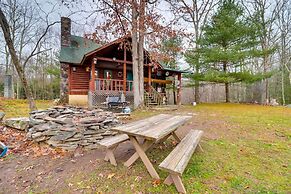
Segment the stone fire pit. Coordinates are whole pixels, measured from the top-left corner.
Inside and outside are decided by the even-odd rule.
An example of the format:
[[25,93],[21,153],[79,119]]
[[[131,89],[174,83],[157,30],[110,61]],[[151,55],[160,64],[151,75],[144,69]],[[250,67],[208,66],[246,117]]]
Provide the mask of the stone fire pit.
[[36,142],[45,142],[50,145],[54,147],[58,147],[67,150],[74,150],[79,146],[83,147],[87,149],[93,149],[99,147],[97,142],[107,136],[111,136],[116,134],[116,132],[111,132],[110,128],[120,123],[112,112],[103,111],[102,109],[88,110],[82,108],[74,107],[67,107],[59,106],[45,110],[31,112],[29,119],[30,128],[28,128],[27,138]]

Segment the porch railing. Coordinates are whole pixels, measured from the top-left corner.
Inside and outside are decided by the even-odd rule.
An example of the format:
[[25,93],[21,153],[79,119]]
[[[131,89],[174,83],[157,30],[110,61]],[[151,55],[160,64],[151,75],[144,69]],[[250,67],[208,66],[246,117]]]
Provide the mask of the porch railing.
[[163,103],[163,99],[165,95],[164,93],[160,93],[155,90],[156,89],[151,86],[150,87],[150,92],[145,92],[145,104],[146,106],[150,106],[152,104],[158,105],[162,105]]
[[[113,79],[108,79],[96,78],[95,82],[96,90],[113,91],[123,91],[123,80]],[[126,91],[133,91],[133,81],[126,80]]]

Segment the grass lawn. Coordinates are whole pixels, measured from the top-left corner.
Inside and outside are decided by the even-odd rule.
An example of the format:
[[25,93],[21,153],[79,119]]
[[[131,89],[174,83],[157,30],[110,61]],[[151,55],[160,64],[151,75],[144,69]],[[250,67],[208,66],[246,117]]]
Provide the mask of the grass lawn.
[[[204,152],[196,152],[193,156],[184,173],[183,180],[185,186],[188,193],[291,193],[291,187],[290,183],[291,177],[291,151],[290,147],[291,127],[291,109],[280,107],[272,107],[253,105],[225,104],[203,104],[195,107],[187,106],[180,108],[178,112],[192,112],[197,114],[192,122],[193,128],[199,128],[204,130],[205,134],[202,141]],[[75,189],[100,191],[112,193],[118,192],[125,193],[136,193],[140,192],[153,193],[176,193],[174,186],[167,186],[159,182],[153,182],[142,163],[140,161],[129,170],[121,165],[116,168],[108,164],[101,165],[94,172],[85,174],[81,173],[66,181],[74,185]],[[154,160],[155,169],[174,147],[169,139],[166,146],[155,148],[150,154],[150,158]],[[146,116],[150,116],[160,112],[148,112],[140,111],[132,113],[134,118],[142,118]],[[157,170],[163,181],[167,175],[164,171]]]
[[[5,112],[6,116],[4,117],[8,118],[13,117],[28,116],[30,111],[29,112],[29,107],[27,102],[26,100],[18,99],[20,100],[14,99],[5,99],[0,97],[0,111],[1,111]],[[36,105],[38,109],[45,109],[51,107],[53,103],[51,102],[53,101],[45,100],[36,100]]]
[[[169,112],[175,114],[184,114],[194,113],[193,119],[187,124],[186,128],[201,129],[205,132],[201,142],[204,152],[198,151],[194,153],[183,175],[182,180],[188,193],[291,193],[291,186],[290,182],[291,178],[291,108],[279,107],[271,107],[255,105],[225,104],[203,104],[196,106],[181,106],[178,111]],[[83,172],[78,169],[78,164],[76,164],[76,173],[69,177],[63,180],[67,186],[60,190],[61,193],[71,193],[71,191],[82,191],[86,193],[98,192],[105,193],[176,193],[174,186],[166,186],[162,182],[168,174],[158,169],[158,166],[174,147],[171,140],[168,140],[165,145],[155,147],[149,154],[149,156],[162,179],[161,182],[157,181],[153,181],[140,160],[129,169],[119,163],[118,167],[115,167],[106,162],[101,161],[92,172]],[[19,101],[0,101],[0,108],[6,112],[8,117],[28,114],[27,103]],[[163,112],[159,111],[152,112],[139,110],[132,113],[132,117],[136,119],[144,118]],[[45,101],[37,101],[38,108],[45,108],[51,106],[51,102]],[[40,188],[36,185],[32,185],[31,191],[50,192],[49,188],[44,189]]]

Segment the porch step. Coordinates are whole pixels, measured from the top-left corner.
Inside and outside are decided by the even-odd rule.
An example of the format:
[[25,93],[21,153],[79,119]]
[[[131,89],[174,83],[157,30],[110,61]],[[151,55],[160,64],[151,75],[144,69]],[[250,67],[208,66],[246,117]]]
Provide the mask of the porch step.
[[148,106],[157,106],[161,104],[162,102],[162,98],[164,97],[160,94],[152,87],[151,89],[151,93],[146,92],[144,93],[145,105]]
[[147,104],[150,105],[158,105],[158,103],[157,102],[151,103],[153,102]]

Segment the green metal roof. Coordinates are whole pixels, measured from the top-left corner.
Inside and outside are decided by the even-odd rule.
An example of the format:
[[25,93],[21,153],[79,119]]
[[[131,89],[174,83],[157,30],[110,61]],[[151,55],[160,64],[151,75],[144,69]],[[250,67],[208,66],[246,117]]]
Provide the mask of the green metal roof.
[[71,45],[70,47],[66,47],[62,46],[61,48],[59,60],[62,62],[70,63],[79,64],[86,53],[90,52],[102,46],[88,39],[86,39],[82,37],[71,35]]
[[163,70],[167,71],[171,71],[183,73],[189,73],[189,71],[187,70],[182,70],[166,67],[168,66],[164,63],[159,61],[159,65],[160,63],[163,68]]
[[[102,46],[93,41],[82,37],[71,35],[71,46],[67,47],[62,46],[60,51],[60,55],[59,59],[61,63],[62,62],[77,64],[80,64],[85,54],[86,54]],[[164,70],[169,71],[173,71],[183,73],[189,73],[189,71],[185,70],[181,70],[170,68],[168,68],[166,64],[161,62],[158,62],[162,65],[163,69]]]
[[163,70],[168,71],[173,71],[183,73],[190,73],[190,71],[185,70],[181,70],[170,68],[164,67]]

